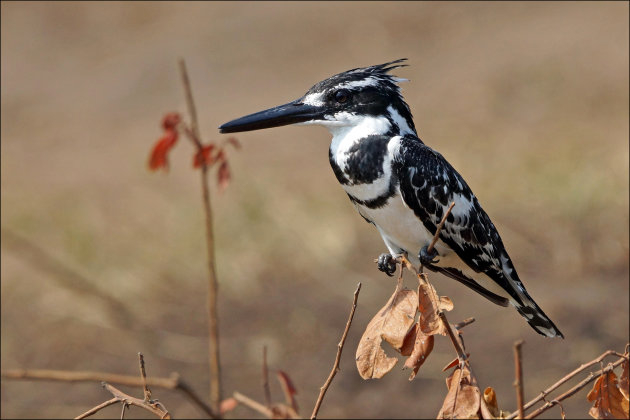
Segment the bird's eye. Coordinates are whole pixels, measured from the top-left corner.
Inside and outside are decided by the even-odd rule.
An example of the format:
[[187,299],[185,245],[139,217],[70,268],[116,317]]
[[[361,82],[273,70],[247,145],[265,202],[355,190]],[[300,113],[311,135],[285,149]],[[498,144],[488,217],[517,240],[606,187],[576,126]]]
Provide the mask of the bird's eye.
[[342,90],[338,90],[335,94],[335,99],[337,103],[345,103],[349,98],[349,93],[347,90],[341,89]]

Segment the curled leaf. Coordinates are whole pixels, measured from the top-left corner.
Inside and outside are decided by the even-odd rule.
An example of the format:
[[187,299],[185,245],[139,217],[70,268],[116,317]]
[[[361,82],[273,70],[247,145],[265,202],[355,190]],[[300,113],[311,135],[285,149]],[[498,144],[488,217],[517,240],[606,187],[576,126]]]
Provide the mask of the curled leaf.
[[359,343],[356,354],[356,362],[358,371],[363,379],[380,378],[390,371],[397,362],[396,358],[387,356],[381,346],[382,341],[385,340],[398,350],[402,348],[409,329],[414,322],[418,300],[416,292],[408,289],[404,289],[395,291],[387,303],[372,319],[366,328]]
[[465,366],[462,368],[457,368],[446,380],[449,391],[437,416],[440,419],[463,418],[479,418],[479,413],[481,401],[481,393],[477,386],[472,385],[469,369]]
[[612,370],[601,374],[587,396],[587,400],[594,403],[592,407],[589,411],[589,415],[597,419],[605,419],[614,418],[621,419],[628,418],[629,410],[628,399],[626,399],[620,391],[617,382],[617,377]]
[[412,330],[415,331],[415,341],[413,349],[407,360],[405,361],[404,368],[411,368],[413,370],[409,378],[410,381],[414,379],[419,369],[433,349],[434,345],[434,335],[427,335],[423,334],[417,322]]
[[166,130],[164,135],[157,141],[152,150],[149,161],[149,167],[152,171],[161,168],[168,170],[168,154],[170,150],[176,143],[178,139],[178,134],[176,130],[171,128]]
[[499,410],[495,392],[493,388],[488,387],[484,390],[483,397],[485,402],[492,416],[496,418],[500,417],[500,410]]
[[453,307],[453,302],[447,297],[439,297],[432,284],[420,282],[418,289],[418,294],[419,300],[418,309],[420,313],[420,317],[419,321],[422,332],[428,335],[433,335],[437,334],[446,335],[447,331],[439,315],[439,310],[450,311]]

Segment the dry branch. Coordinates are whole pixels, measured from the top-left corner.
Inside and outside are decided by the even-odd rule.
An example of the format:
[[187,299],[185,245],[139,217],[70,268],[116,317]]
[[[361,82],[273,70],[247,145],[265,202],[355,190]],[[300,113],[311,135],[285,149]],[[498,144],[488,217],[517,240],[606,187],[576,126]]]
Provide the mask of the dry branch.
[[[134,376],[114,374],[104,372],[90,371],[72,371],[35,369],[31,370],[16,369],[2,371],[1,376],[6,379],[25,380],[48,380],[68,382],[96,382],[100,383],[105,382],[122,385],[137,387],[143,387],[143,382],[141,378]],[[170,378],[151,377],[147,378],[146,382],[148,386],[163,388],[182,392],[194,403],[199,407],[211,418],[218,418],[210,406],[207,405],[199,396],[177,373],[173,373]]]
[[520,340],[514,343],[514,352],[515,374],[515,380],[514,385],[516,389],[517,405],[517,411],[519,420],[524,418],[524,407],[523,409],[524,400],[523,387],[522,370],[521,347],[524,341]]
[[[556,405],[559,405],[561,401],[570,397],[582,389],[601,375],[611,371],[615,368],[623,363],[627,358],[627,356],[625,356],[613,363],[611,363],[605,368],[594,373],[592,372],[582,381],[572,388],[554,399],[546,402],[546,403],[525,417],[527,419],[532,419],[537,417],[544,412]],[[509,418],[514,418],[510,416]]]
[[325,395],[332,381],[339,369],[340,359],[347,335],[350,328],[357,305],[358,297],[361,287],[361,283],[358,283],[357,289],[354,293],[353,304],[341,339],[337,346],[338,348],[334,364],[332,369],[324,385],[320,388],[320,392],[311,416],[311,419],[315,419],[322,403]]
[[233,392],[233,396],[237,401],[262,414],[267,418],[273,418],[273,412],[271,409],[260,403],[238,392]]
[[[157,416],[162,419],[170,419],[171,417],[169,413],[162,404],[156,401],[146,401],[131,396],[123,392],[111,385],[104,382],[102,386],[114,396],[114,398],[99,405],[76,417],[75,419],[82,419],[92,415],[104,408],[117,402],[121,402],[123,406],[132,405],[143,409]],[[124,413],[124,407],[123,409],[123,415]]]
[[[628,358],[628,353],[624,355],[612,350],[608,350],[596,358],[589,362],[583,364],[571,372],[543,391],[536,397],[524,405],[524,410],[526,411],[540,401],[544,399],[552,392],[589,367],[598,364],[608,356],[615,356],[621,359],[614,363],[616,367]],[[555,401],[560,401],[567,398],[592,381],[597,376],[590,378],[593,374],[592,372],[586,379],[591,379],[583,385],[580,384],[564,394],[562,394],[563,398],[558,397]],[[518,414],[516,411],[506,418],[509,419],[514,419]],[[526,418],[532,418],[530,413]],[[602,374],[600,370],[596,375]],[[554,401],[550,401],[546,405],[551,403]],[[570,393],[570,395],[564,395]]]
[[[216,274],[212,212],[207,175],[208,167],[205,162],[201,166],[201,171],[203,202],[206,219],[206,232],[208,267],[208,307],[209,329],[209,353],[210,375],[210,400],[213,410],[218,414],[221,398],[221,378],[219,352],[218,309],[218,282]],[[196,109],[194,102],[189,78],[184,60],[180,59],[179,64],[191,121],[191,138],[200,153],[203,148],[200,139]]]
[[266,344],[263,348],[263,369],[262,373],[263,379],[263,387],[265,395],[265,399],[266,405],[270,408],[272,403],[271,400],[271,395],[268,377],[267,353],[267,349]]

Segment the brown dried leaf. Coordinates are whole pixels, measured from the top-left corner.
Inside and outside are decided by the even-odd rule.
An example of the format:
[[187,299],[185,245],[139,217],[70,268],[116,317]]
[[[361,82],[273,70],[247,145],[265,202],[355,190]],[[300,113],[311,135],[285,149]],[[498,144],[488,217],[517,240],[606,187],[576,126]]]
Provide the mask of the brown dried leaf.
[[462,418],[479,418],[479,413],[481,401],[481,393],[477,386],[471,385],[470,371],[465,365],[463,369],[457,368],[446,380],[449,391],[437,416],[438,419]]
[[624,395],[626,399],[629,399],[630,390],[629,375],[630,363],[627,358],[623,365],[623,369],[622,374],[619,381],[619,388],[620,392]]
[[427,336],[421,332],[418,324],[411,330],[415,331],[414,347],[412,353],[405,362],[404,368],[411,368],[413,370],[409,378],[410,381],[414,379],[419,369],[425,361],[433,349],[434,343],[434,335]]
[[410,329],[407,333],[403,341],[403,344],[400,349],[398,349],[402,356],[410,356],[414,348],[415,344],[417,327],[417,322],[415,326]]
[[623,419],[628,418],[629,411],[628,408],[628,399],[625,398],[620,391],[617,384],[617,377],[612,370],[599,376],[593,387],[587,396],[587,401],[594,402],[593,406],[589,411],[589,415],[597,419],[608,419],[612,418]]
[[387,356],[381,346],[381,342],[385,340],[398,350],[402,348],[409,329],[413,323],[417,309],[418,298],[416,292],[405,288],[394,293],[386,304],[371,320],[362,336],[357,349],[356,356],[357,369],[363,379],[380,378],[390,371],[397,362],[396,358]]
[[453,309],[453,302],[447,297],[439,297],[432,285],[428,283],[420,283],[418,288],[419,304],[418,309],[420,313],[420,318],[419,320],[422,332],[428,335],[433,335],[437,334],[446,335],[447,331],[442,321],[439,316],[439,310],[449,311]]

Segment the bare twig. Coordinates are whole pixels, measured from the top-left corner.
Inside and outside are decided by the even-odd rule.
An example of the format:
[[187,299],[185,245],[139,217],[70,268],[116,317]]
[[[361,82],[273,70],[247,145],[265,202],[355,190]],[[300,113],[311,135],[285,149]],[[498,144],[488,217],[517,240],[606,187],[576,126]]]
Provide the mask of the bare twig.
[[338,348],[334,364],[332,369],[325,383],[320,389],[320,392],[310,419],[315,419],[317,415],[326,393],[333,379],[340,368],[339,367],[340,360],[344,344],[353,319],[361,286],[359,282],[357,288],[354,293],[353,304],[341,339],[337,346]]
[[[583,364],[571,372],[543,391],[536,397],[527,403],[523,407],[525,411],[543,399],[552,392],[581,372],[590,367],[599,363],[608,356],[615,356],[620,357],[622,361],[628,358],[628,354],[623,355],[613,350],[608,350],[593,360],[584,364]],[[518,413],[514,412],[506,419],[514,419]]]
[[427,248],[427,251],[430,253],[433,249],[439,238],[439,235],[448,216],[451,212],[455,204],[454,200],[449,206],[442,218],[436,229],[436,231],[433,238],[431,242]]
[[233,392],[233,396],[237,401],[262,414],[268,418],[273,418],[273,412],[271,409],[260,403],[238,392]]
[[147,382],[145,367],[144,358],[142,353],[138,353],[139,359],[139,363],[141,376],[143,384],[144,397],[144,401],[148,401],[147,402],[151,400],[151,393],[148,387]]
[[[204,161],[201,166],[202,189],[204,209],[206,218],[206,232],[208,267],[208,307],[209,329],[209,353],[210,375],[210,400],[212,408],[216,413],[220,412],[219,407],[222,395],[219,350],[218,313],[218,282],[216,274],[212,212],[208,182],[207,177],[208,167]],[[196,109],[193,98],[189,79],[184,60],[180,59],[179,64],[191,121],[191,128],[198,151],[202,149],[198,125]]]
[[[171,417],[168,411],[164,408],[162,404],[156,402],[146,401],[133,397],[121,391],[115,387],[107,383],[103,383],[103,387],[113,395],[117,400],[125,405],[132,405],[143,409],[157,416],[162,419],[170,419]],[[82,418],[86,418],[84,417],[77,417],[77,419]]]
[[466,319],[458,323],[453,325],[453,326],[456,330],[460,330],[469,325],[475,321],[475,317],[471,317]]
[[521,348],[524,340],[520,340],[514,343],[514,352],[515,374],[515,380],[514,385],[516,389],[517,403],[517,409],[518,417],[516,418],[523,419],[524,417],[524,410],[523,406],[524,402],[523,388],[522,367]]
[[[623,363],[627,359],[627,356],[607,365],[605,368],[594,373],[592,372],[582,381],[575,386],[559,396],[540,407],[525,417],[527,419],[532,419],[537,417],[544,412],[556,405],[560,404],[561,401],[572,396],[597,378],[603,374],[611,371],[615,368]],[[513,417],[509,415],[508,419]]]
[[[128,386],[143,387],[142,379],[135,376],[113,374],[104,372],[86,371],[41,370],[36,369],[30,370],[16,369],[2,371],[1,376],[6,379],[23,380],[48,380],[68,382],[105,382]],[[210,406],[208,406],[190,386],[181,378],[179,374],[175,373],[169,378],[161,378],[151,377],[146,380],[148,386],[161,388],[178,391],[182,392],[211,418],[218,418]]]
[[107,406],[115,404],[119,402],[119,398],[115,397],[98,405],[83,413],[75,418],[76,419],[81,419],[86,418],[94,414]]
[[271,396],[268,376],[267,353],[267,348],[266,344],[263,348],[263,370],[262,374],[263,378],[263,387],[265,395],[265,400],[267,407],[271,408]]

